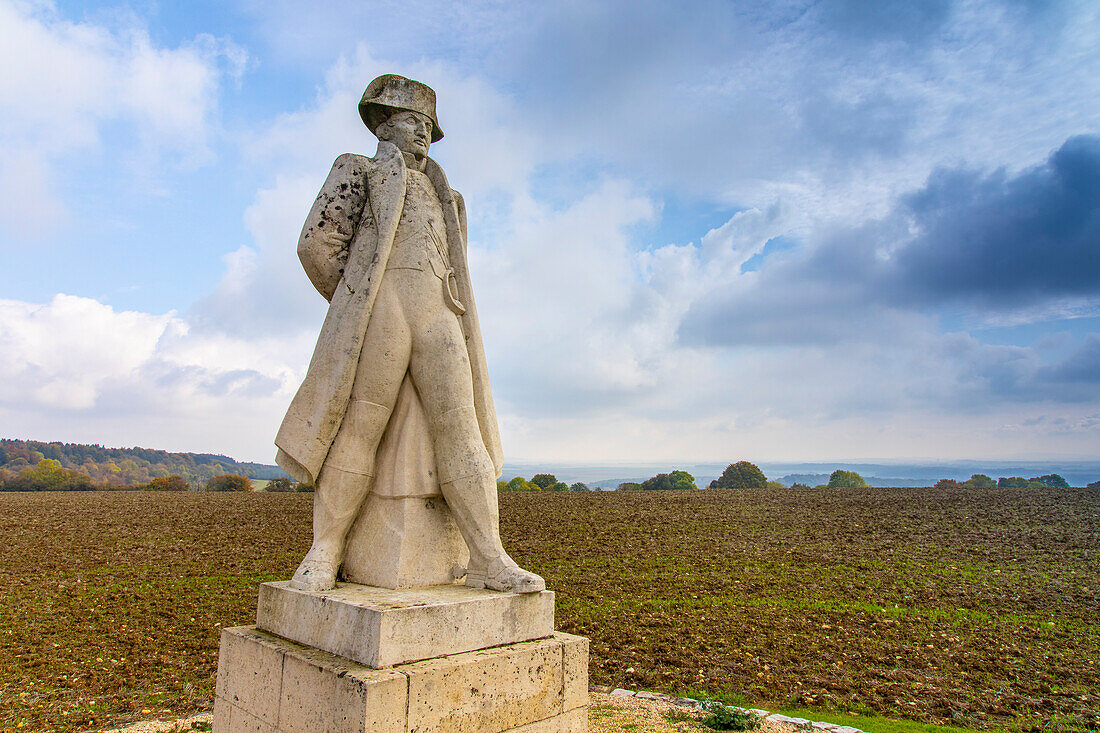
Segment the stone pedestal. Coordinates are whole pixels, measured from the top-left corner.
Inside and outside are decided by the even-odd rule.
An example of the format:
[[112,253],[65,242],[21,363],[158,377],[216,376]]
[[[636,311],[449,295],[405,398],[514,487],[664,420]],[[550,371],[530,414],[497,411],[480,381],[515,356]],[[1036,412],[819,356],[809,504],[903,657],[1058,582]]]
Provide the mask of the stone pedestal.
[[256,626],[224,629],[221,637],[214,715],[214,733],[389,733],[470,732],[579,733],[587,731],[588,675],[588,639],[553,631],[553,593],[519,594],[470,589],[456,584],[398,591],[343,583],[331,592],[309,593],[288,589],[285,582],[261,585]]
[[554,594],[549,591],[527,594],[505,593],[467,588],[463,585],[447,585],[405,590],[396,590],[341,583],[332,591],[312,593],[290,589],[287,582],[271,582],[260,585],[257,613],[258,629],[377,668],[551,636],[554,625]]
[[587,732],[588,674],[588,641],[584,638],[555,632],[547,638],[394,666],[386,670],[376,670],[328,653],[297,644],[249,626],[222,630],[212,733],[389,733],[470,732],[579,733]]
[[468,549],[442,496],[389,496],[377,491],[369,496],[348,536],[342,575],[349,582],[394,589],[453,583],[452,569],[456,566],[466,567],[469,556]]

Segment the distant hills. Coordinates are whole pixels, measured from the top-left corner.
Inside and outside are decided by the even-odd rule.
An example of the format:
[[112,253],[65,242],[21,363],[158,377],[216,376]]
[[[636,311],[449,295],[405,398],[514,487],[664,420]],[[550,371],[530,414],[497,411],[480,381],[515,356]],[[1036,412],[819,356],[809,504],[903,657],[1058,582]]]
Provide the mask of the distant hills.
[[287,476],[278,466],[249,462],[240,462],[221,454],[177,453],[139,447],[127,448],[106,448],[97,444],[84,444],[8,439],[0,439],[0,482],[5,482],[17,476],[25,469],[36,465],[45,458],[56,461],[61,468],[81,474],[98,486],[119,487],[147,484],[151,479],[179,475],[190,484],[199,486],[215,475],[238,474],[255,479],[273,479]]

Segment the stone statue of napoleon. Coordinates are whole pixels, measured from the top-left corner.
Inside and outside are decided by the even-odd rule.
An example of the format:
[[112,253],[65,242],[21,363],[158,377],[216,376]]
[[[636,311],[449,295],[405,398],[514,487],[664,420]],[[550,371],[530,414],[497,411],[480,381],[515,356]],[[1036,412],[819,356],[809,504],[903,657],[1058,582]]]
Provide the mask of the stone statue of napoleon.
[[450,187],[441,167],[428,156],[429,145],[444,137],[437,120],[434,90],[417,81],[389,73],[370,82],[359,104],[360,117],[379,141],[375,158],[345,153],[336,160],[304,224],[297,251],[308,277],[330,304],[308,371],[277,433],[278,462],[294,479],[315,485],[312,546],[294,574],[291,588],[319,592],[335,588],[350,530],[376,483],[426,483],[443,497],[469,550],[466,586],[524,593],[545,590],[543,578],[520,568],[506,553],[500,539],[496,481],[502,471],[502,449],[467,263],[466,212],[462,196]]

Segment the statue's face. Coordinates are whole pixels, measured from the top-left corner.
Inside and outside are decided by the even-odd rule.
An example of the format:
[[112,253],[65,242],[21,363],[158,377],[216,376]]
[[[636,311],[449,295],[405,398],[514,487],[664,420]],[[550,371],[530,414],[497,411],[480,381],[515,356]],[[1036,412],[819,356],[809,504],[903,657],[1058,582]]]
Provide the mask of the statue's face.
[[405,110],[397,110],[388,119],[377,127],[376,132],[380,140],[393,143],[403,152],[411,154],[418,158],[426,157],[429,148],[433,126],[431,119],[421,113]]

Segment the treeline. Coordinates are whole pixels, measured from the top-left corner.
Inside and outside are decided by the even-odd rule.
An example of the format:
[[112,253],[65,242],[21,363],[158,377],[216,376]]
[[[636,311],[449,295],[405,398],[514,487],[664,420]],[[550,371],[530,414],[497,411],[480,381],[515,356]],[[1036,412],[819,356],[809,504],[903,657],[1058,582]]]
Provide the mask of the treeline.
[[146,448],[105,448],[99,445],[0,439],[0,490],[101,490],[145,488],[155,481],[161,484],[174,477],[191,489],[205,488],[208,481],[217,476],[238,475],[251,479],[269,479],[286,478],[285,473],[276,467],[262,464],[238,462],[226,456],[214,454],[176,453]]
[[[1016,477],[1001,477],[995,480],[985,474],[974,474],[968,480],[941,479],[935,484],[935,488],[1070,488],[1068,482],[1057,473],[1030,478]],[[721,476],[707,484],[707,489],[737,489],[788,488],[786,484],[768,479],[758,466],[748,461],[739,461],[728,465]],[[686,471],[676,470],[667,473],[660,473],[642,482],[622,482],[615,488],[619,491],[676,490],[698,490],[695,477]],[[580,482],[569,485],[559,481],[553,474],[536,474],[530,481],[518,476],[508,481],[498,481],[498,491],[587,491],[591,488]],[[826,488],[839,489],[871,487],[858,472],[838,469],[829,474],[828,482],[815,485],[795,481],[789,488],[795,489]],[[1100,489],[1100,480],[1086,485],[1090,489]]]
[[498,491],[586,491],[590,488],[582,482],[577,482],[571,485],[561,482],[552,474],[537,474],[528,481],[519,475],[507,481],[500,479],[497,483]]
[[[973,474],[970,479],[960,482],[953,479],[941,479],[935,484],[936,488],[951,488],[960,486],[964,487],[985,488],[1070,488],[1068,482],[1061,476],[1057,474],[1052,474],[1029,478],[1017,477],[1000,477],[995,481],[989,476],[982,474]],[[1088,484],[1088,488],[1100,488],[1100,481]]]

